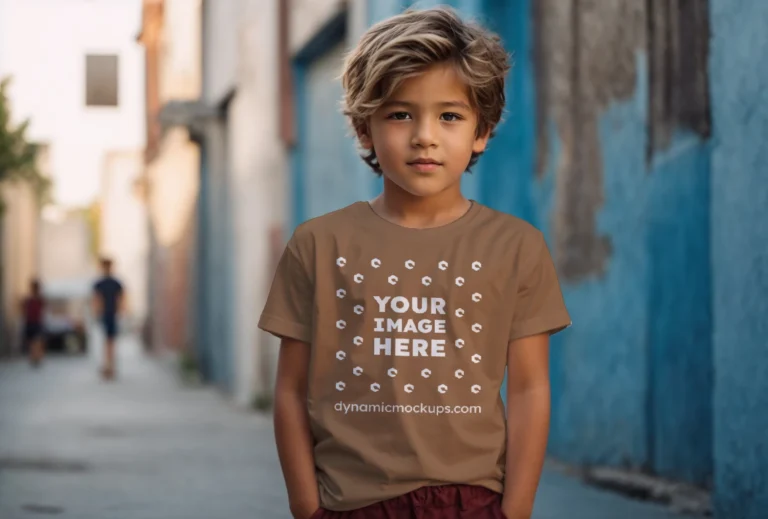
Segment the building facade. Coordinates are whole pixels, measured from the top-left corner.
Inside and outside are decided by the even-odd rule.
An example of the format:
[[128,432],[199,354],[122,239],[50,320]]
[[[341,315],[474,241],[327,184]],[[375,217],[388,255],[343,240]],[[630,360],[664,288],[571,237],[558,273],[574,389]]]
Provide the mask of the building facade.
[[0,76],[12,76],[9,94],[15,116],[20,120],[30,119],[28,139],[48,145],[54,201],[66,207],[81,207],[89,205],[98,197],[105,155],[112,150],[135,150],[144,148],[143,85],[142,53],[134,38],[139,24],[140,0],[123,0],[115,2],[51,2],[47,0],[1,0],[0,5]]

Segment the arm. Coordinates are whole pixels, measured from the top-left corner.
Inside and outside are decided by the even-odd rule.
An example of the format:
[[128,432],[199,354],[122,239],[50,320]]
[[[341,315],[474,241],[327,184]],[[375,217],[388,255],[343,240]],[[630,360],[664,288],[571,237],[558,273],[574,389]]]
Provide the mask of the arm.
[[313,451],[313,439],[310,432],[307,402],[307,390],[310,354],[310,346],[306,343],[291,339],[284,338],[280,348],[275,395],[274,422],[277,448],[289,498],[290,509],[295,519],[307,519],[319,509],[319,497]]
[[549,360],[549,334],[541,334],[522,338],[510,342],[508,352],[507,409],[508,422],[507,437],[506,472],[502,508],[507,519],[530,519],[544,461],[549,430],[550,410]]

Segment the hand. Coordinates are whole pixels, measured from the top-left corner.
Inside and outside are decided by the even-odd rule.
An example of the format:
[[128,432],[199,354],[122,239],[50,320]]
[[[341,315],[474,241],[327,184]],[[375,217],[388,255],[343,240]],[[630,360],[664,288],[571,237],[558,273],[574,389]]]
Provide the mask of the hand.
[[520,510],[520,506],[515,506],[513,503],[503,500],[501,505],[501,509],[503,514],[506,519],[531,519],[531,512],[523,510]]
[[319,508],[319,504],[307,503],[302,503],[290,507],[294,519],[309,519],[317,512]]

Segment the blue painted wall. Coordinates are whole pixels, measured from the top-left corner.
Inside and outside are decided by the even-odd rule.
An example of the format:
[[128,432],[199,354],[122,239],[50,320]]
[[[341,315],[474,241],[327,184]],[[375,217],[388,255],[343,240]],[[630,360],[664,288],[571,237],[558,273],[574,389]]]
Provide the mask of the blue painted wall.
[[344,44],[340,41],[306,66],[304,74],[306,89],[306,110],[301,124],[305,127],[306,160],[304,166],[306,192],[313,194],[305,199],[306,216],[310,218],[327,213],[359,200],[368,194],[369,176],[357,174],[357,158],[354,139],[350,135],[351,131],[340,109],[342,90],[340,82],[337,78],[342,67]]
[[227,143],[225,120],[210,123],[206,131],[205,141],[201,148],[201,178],[198,211],[199,217],[197,243],[197,319],[197,347],[203,377],[224,391],[231,391],[233,385],[234,311],[234,259],[231,193],[226,158]]
[[710,145],[691,135],[678,135],[669,150],[657,157],[650,178],[647,218],[648,281],[648,348],[649,361],[648,429],[650,466],[658,474],[709,486],[712,478],[712,406],[713,384],[710,237]]
[[343,207],[357,201],[371,198],[375,194],[377,180],[375,176],[359,158],[355,140],[351,134],[351,129],[341,111],[342,88],[338,77],[342,67],[343,56],[345,51],[346,21],[343,16],[332,20],[298,53],[293,65],[296,94],[296,122],[298,130],[297,143],[291,153],[293,222],[290,231],[301,222]]
[[[604,204],[598,216],[597,232],[611,237],[613,252],[605,275],[574,284],[563,282],[566,300],[575,325],[564,333],[552,354],[553,415],[549,449],[559,458],[578,464],[644,465],[648,460],[646,402],[648,388],[647,321],[648,256],[643,238],[648,176],[644,166],[646,83],[640,73],[637,81],[635,98],[611,106],[603,115],[598,125],[604,169]],[[537,222],[549,237],[553,227],[556,167],[559,162],[560,146],[553,131],[549,171],[535,188]]]
[[720,517],[731,519],[763,519],[768,516],[768,148],[766,142],[768,127],[768,3],[763,0],[711,0],[712,34],[710,71],[713,105],[714,136],[712,166],[712,249],[714,316],[715,408],[716,509]]
[[472,176],[476,178],[478,198],[485,204],[498,210],[513,214],[538,226],[537,217],[532,204],[532,186],[534,179],[535,127],[535,90],[532,57],[532,26],[530,17],[531,7],[530,0],[486,0],[484,8],[480,10],[477,1],[470,2],[479,11],[470,13],[472,17],[477,19],[501,37],[507,49],[513,56],[514,65],[508,76],[506,87],[507,103],[502,121]]
[[[576,464],[597,464],[641,468],[665,476],[705,485],[711,478],[712,371],[709,239],[709,146],[694,135],[678,135],[667,150],[646,165],[648,81],[646,58],[638,54],[636,84],[632,98],[614,103],[599,116],[599,132],[603,169],[603,204],[598,214],[597,232],[609,238],[613,248],[604,273],[574,283],[563,280],[566,300],[575,324],[553,343],[552,364],[553,409],[550,451],[557,457]],[[534,188],[535,222],[549,235],[554,224],[556,173],[560,148],[555,132],[551,132],[550,168]]]

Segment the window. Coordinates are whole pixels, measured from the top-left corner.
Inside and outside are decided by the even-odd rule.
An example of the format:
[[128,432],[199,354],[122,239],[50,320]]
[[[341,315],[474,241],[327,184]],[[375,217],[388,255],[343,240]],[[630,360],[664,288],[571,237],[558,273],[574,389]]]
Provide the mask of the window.
[[103,107],[114,107],[118,106],[118,55],[86,55],[86,106]]

